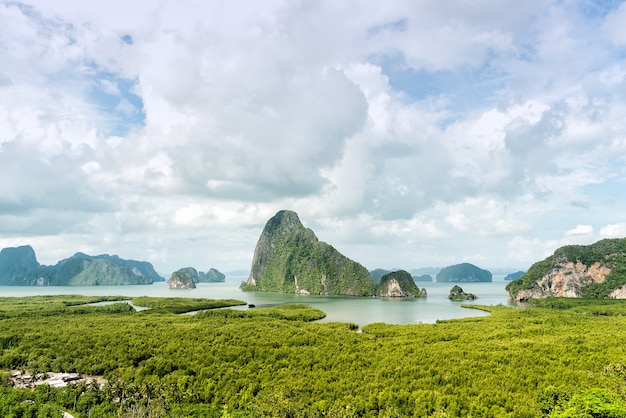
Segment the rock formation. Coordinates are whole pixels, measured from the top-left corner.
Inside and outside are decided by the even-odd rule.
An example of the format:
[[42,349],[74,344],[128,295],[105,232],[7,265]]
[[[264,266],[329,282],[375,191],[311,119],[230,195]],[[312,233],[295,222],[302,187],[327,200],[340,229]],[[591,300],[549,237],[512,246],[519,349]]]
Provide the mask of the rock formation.
[[382,277],[379,285],[377,294],[381,297],[426,297],[427,295],[425,289],[420,290],[416,285],[410,273],[403,270],[392,272],[387,274]]
[[484,270],[472,264],[466,263],[459,264],[446,267],[439,272],[436,277],[436,282],[492,282],[492,273],[487,270]]
[[207,273],[200,273],[199,276],[199,282],[225,282],[225,275],[216,269],[211,267]]
[[67,286],[113,285],[151,284],[155,281],[165,281],[148,262],[122,259],[115,255],[111,256],[106,254],[97,256],[91,256],[79,252],[68,258],[60,261],[55,266],[47,266],[41,265],[37,262],[34,250],[29,246],[13,247],[0,250],[0,285],[12,285]]
[[523,301],[533,298],[558,297],[589,297],[612,298],[626,298],[626,239],[606,239],[588,246],[575,245],[562,247],[556,250],[553,255],[540,262],[533,264],[526,274],[508,284],[507,289],[509,296],[517,301]]
[[250,275],[246,283],[242,284],[242,289],[248,291],[264,291],[303,294],[332,295],[367,296],[376,294],[376,284],[372,279],[364,266],[345,257],[329,244],[319,241],[312,230],[304,227],[295,212],[282,209],[266,223],[257,244],[253,256]]
[[414,276],[413,275],[413,280],[416,282],[432,282],[433,280],[432,276],[427,274],[422,274],[424,275]]
[[168,284],[170,289],[195,289],[196,285],[193,277],[188,268],[185,268],[174,271],[168,280]]
[[453,301],[474,300],[478,298],[473,294],[464,292],[462,288],[460,286],[456,285],[455,284],[450,291],[448,298],[449,299]]

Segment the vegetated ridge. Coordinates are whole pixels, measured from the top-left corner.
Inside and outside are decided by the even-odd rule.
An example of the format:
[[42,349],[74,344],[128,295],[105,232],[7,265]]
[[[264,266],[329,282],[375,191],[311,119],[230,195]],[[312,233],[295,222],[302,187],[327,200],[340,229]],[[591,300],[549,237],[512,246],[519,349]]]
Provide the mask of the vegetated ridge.
[[462,263],[443,268],[436,276],[436,282],[492,282],[492,274],[490,271],[482,269],[470,263]]
[[303,226],[295,212],[282,209],[267,222],[256,245],[253,257],[250,276],[241,288],[247,291],[264,291],[303,294],[365,296],[376,295],[377,285],[363,265],[346,257],[329,244],[318,240],[312,230]]
[[626,238],[619,239],[605,239],[590,245],[572,245],[559,248],[549,257],[532,265],[526,274],[508,284],[506,288],[510,297],[518,301],[523,301],[534,298],[557,297],[572,297],[620,299],[626,298]]
[[33,249],[29,244],[24,246],[5,248],[0,251],[0,285],[9,285],[68,286],[153,284],[158,281],[166,281],[154,269],[151,263],[143,261],[126,260],[114,255],[105,254],[96,256],[92,256],[79,252],[68,258],[60,261],[54,266],[40,265]]

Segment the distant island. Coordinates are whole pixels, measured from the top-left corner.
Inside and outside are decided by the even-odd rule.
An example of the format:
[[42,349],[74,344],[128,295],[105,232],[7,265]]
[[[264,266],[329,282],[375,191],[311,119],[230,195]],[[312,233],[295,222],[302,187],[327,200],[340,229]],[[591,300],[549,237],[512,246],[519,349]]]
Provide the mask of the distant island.
[[369,272],[371,278],[378,284],[379,284],[383,276],[392,272],[389,270],[379,268],[373,270]]
[[514,280],[524,275],[526,273],[523,271],[516,271],[518,272],[511,273],[505,276],[504,279],[506,281]]
[[114,255],[105,254],[96,256],[92,256],[79,252],[68,258],[60,261],[54,266],[41,265],[37,260],[33,248],[29,245],[5,248],[0,251],[0,285],[19,286],[91,286],[151,284],[155,282],[162,282],[166,280],[158,274],[150,263],[144,261],[126,260]]
[[192,279],[194,283],[200,283],[207,282],[205,283],[225,282],[225,275],[216,269],[212,268],[206,273],[198,270],[192,267],[185,267],[176,271],[187,273]]
[[539,298],[556,297],[618,299],[626,299],[626,238],[619,239],[605,239],[590,245],[572,245],[559,248],[549,257],[532,265],[527,273],[509,283],[506,287],[509,296],[517,301],[522,301]]
[[492,282],[492,274],[490,271],[482,269],[470,263],[462,263],[443,268],[436,276],[436,282]]

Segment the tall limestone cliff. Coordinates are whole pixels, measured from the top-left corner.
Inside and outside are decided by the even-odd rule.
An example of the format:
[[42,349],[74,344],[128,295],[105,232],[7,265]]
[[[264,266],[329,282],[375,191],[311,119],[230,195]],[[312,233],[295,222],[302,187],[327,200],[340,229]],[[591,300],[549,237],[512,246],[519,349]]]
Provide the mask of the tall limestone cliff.
[[533,264],[526,274],[508,284],[506,288],[509,296],[517,301],[523,301],[534,298],[557,297],[588,297],[626,299],[626,238],[621,239],[606,239],[587,246],[579,245],[574,245],[562,247],[556,250],[554,254],[542,261]]
[[295,212],[286,210],[280,211],[267,222],[255,248],[250,275],[246,283],[242,284],[242,289],[248,291],[264,291],[303,294],[364,296],[375,295],[377,286],[364,266],[347,258],[327,243],[319,241],[312,230],[304,227]]
[[427,297],[425,289],[420,290],[415,283],[410,273],[403,270],[400,270],[386,274],[382,277],[378,289],[378,296],[383,297]]

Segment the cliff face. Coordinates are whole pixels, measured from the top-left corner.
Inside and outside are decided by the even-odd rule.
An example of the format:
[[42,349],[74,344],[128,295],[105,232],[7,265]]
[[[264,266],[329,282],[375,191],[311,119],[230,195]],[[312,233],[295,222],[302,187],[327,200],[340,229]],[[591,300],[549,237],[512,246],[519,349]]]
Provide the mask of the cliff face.
[[530,289],[524,289],[519,292],[515,299],[519,301],[534,298],[557,297],[582,297],[584,287],[594,283],[600,283],[604,282],[611,271],[608,267],[599,262],[593,264],[588,266],[579,261],[575,262],[569,262],[561,264],[560,266],[549,271],[537,281],[535,286]]
[[387,274],[382,277],[378,289],[378,296],[383,297],[426,297],[426,293],[425,289],[420,290],[416,285],[410,273],[403,270],[392,272]]
[[303,294],[336,295],[365,296],[375,294],[376,284],[362,265],[345,257],[329,244],[319,241],[313,231],[303,226],[295,212],[283,210],[279,212],[267,222],[258,241],[254,252],[250,275],[246,283],[241,286],[244,291],[266,291]]
[[523,301],[533,298],[558,297],[587,297],[610,298],[626,298],[626,239],[608,239],[586,246],[567,246],[557,249],[553,255],[540,262],[533,264],[526,274],[508,284],[507,289],[509,296],[517,301]]

